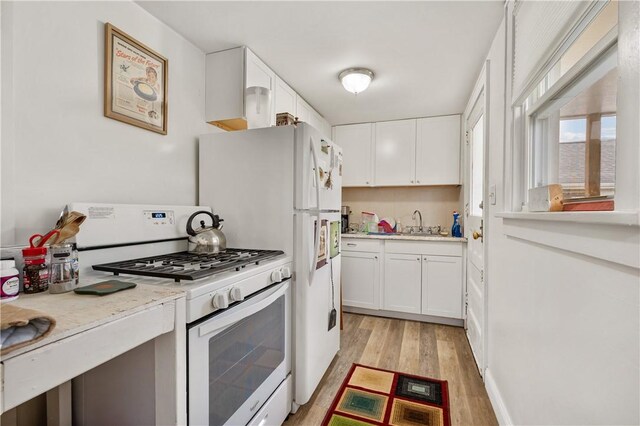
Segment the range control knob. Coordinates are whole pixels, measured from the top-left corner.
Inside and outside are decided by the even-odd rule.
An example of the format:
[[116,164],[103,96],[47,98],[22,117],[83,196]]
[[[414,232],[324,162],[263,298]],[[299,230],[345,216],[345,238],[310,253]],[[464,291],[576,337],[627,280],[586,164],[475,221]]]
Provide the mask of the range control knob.
[[229,297],[232,302],[236,302],[243,301],[244,299],[244,295],[242,289],[238,287],[234,287],[230,289],[229,293]]
[[281,270],[274,270],[271,274],[271,279],[274,283],[281,282],[283,279],[283,275]]
[[221,309],[225,309],[229,306],[229,302],[226,294],[222,293],[217,293],[213,296],[212,300],[212,304],[214,308]]
[[291,271],[292,270],[288,267],[283,267],[282,272],[283,277],[286,278],[290,278],[292,276]]

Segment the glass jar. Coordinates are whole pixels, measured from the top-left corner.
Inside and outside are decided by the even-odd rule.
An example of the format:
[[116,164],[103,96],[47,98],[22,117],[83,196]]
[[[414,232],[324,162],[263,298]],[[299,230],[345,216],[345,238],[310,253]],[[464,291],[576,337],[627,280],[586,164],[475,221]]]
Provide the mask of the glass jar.
[[49,266],[47,262],[47,248],[43,247],[32,247],[23,249],[24,268],[23,269],[23,283],[24,293],[29,294],[42,292],[48,290],[49,284]]
[[49,289],[50,293],[62,293],[70,291],[78,287],[78,272],[79,267],[78,260],[78,253],[75,244],[61,244],[63,245],[49,247],[49,251],[51,256],[51,268]]
[[1,279],[0,297],[3,302],[13,300],[18,297],[19,289],[19,271],[16,269],[14,260],[2,260],[0,263],[0,273]]

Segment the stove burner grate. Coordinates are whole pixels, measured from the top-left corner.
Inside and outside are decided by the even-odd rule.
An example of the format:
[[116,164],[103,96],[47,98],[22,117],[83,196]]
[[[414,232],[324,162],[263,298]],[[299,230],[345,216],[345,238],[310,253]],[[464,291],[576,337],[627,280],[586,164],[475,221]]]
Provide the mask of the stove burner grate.
[[196,254],[185,252],[179,252],[175,253],[94,265],[93,270],[111,272],[115,275],[125,274],[174,279],[177,283],[181,280],[194,280],[232,270],[239,271],[246,266],[252,264],[258,264],[262,261],[279,256],[284,255],[283,251],[276,250],[226,249],[225,251],[215,254]]

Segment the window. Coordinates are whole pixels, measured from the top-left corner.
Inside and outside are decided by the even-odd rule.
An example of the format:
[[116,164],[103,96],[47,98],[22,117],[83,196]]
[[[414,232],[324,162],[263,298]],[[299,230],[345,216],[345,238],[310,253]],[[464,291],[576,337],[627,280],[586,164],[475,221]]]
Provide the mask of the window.
[[[558,183],[563,186],[565,198],[573,198],[603,196],[613,196],[615,183],[615,153],[616,131],[616,115],[607,115],[593,114],[586,117],[560,118]],[[592,138],[587,142],[587,127],[599,127],[596,138]]]
[[[523,183],[529,188],[558,183],[562,185],[565,199],[580,198],[613,197],[615,189],[616,111],[618,71],[617,66],[617,2],[611,1],[602,7],[586,25],[579,23],[575,28],[582,26],[581,30],[570,37],[571,41],[558,54],[540,81],[536,84],[522,103],[515,106],[514,112],[522,111],[519,127],[527,147],[524,152],[527,177]],[[525,189],[523,201],[527,202]]]
[[615,189],[615,161],[617,70],[615,66],[615,51],[611,51],[598,65],[590,69],[567,89],[556,94],[531,115],[532,176],[531,187],[558,183],[562,185],[565,199],[572,198],[588,198],[604,196],[613,196]]

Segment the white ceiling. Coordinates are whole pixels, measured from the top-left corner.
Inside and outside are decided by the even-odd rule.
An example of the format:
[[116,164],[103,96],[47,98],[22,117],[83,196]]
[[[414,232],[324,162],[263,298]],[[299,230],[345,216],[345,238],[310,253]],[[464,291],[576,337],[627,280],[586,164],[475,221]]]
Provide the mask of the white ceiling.
[[[503,1],[341,2],[296,1],[292,2],[243,1],[230,2],[202,1],[140,1],[140,5],[207,53],[243,45],[247,45],[333,125],[340,124],[459,113],[463,111],[486,54],[503,15]],[[340,71],[352,67],[367,67],[374,71],[375,77],[369,89],[356,97],[343,89],[337,78]]]

